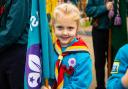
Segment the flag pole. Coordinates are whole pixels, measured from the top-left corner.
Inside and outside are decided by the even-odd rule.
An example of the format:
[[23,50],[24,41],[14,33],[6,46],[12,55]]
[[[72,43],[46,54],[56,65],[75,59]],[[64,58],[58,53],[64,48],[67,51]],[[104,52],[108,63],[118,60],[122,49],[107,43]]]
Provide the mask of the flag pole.
[[[112,59],[111,59],[112,58],[112,55],[111,54],[112,54],[111,46],[112,47],[112,30],[111,27],[109,28],[109,32],[108,32],[108,64],[107,64],[107,67],[108,67],[108,78],[111,72],[111,64],[112,64],[111,61]],[[111,8],[111,10],[109,11],[109,13],[108,13],[108,17],[111,23],[111,20],[113,17],[114,16],[114,6]],[[108,1],[110,1],[114,3],[114,1],[113,0],[108,0]],[[107,0],[106,0],[107,1]]]
[[112,42],[111,37],[112,37],[112,33],[111,29],[109,29],[109,33],[108,36],[109,34],[108,41],[108,65],[107,63],[108,69],[108,77],[110,75],[111,69],[111,46]]
[[45,80],[45,86],[49,89],[49,83],[47,77]]

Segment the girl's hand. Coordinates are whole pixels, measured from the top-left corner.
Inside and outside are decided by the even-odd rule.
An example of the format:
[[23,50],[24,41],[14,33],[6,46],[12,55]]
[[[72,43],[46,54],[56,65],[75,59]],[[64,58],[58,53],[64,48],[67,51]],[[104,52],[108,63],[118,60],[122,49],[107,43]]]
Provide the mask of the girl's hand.
[[51,89],[51,86],[49,84],[48,88],[47,87],[43,85],[41,88],[42,89],[47,89]]
[[107,10],[109,10],[109,11],[113,9],[113,2],[107,2],[106,5]]
[[121,80],[124,87],[128,88],[128,68],[125,74],[122,78],[122,80]]

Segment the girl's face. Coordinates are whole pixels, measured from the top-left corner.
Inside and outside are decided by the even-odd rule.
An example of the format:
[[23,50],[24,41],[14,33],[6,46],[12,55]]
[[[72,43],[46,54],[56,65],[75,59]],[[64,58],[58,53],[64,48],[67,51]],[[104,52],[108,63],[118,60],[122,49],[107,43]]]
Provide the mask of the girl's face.
[[68,19],[63,19],[63,18],[59,21],[55,21],[54,28],[55,30],[54,31],[56,36],[60,42],[60,43],[62,47],[66,47],[74,38],[75,37],[76,37],[78,26],[76,21]]

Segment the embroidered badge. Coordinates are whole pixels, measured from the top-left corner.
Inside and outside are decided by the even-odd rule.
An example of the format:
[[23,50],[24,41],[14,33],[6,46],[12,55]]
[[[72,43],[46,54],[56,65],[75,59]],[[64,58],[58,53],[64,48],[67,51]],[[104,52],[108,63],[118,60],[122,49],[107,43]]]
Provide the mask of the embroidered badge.
[[74,58],[70,58],[68,61],[69,66],[70,66],[74,67],[76,64],[76,59]]
[[119,65],[120,67],[120,62],[118,61],[114,61],[111,73],[112,74],[118,73]]

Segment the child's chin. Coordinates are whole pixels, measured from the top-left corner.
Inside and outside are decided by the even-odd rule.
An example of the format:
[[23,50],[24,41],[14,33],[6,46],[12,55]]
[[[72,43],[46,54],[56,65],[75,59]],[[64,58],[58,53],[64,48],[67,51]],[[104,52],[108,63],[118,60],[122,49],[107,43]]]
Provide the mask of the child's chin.
[[65,47],[71,42],[61,42],[61,45],[65,46]]

